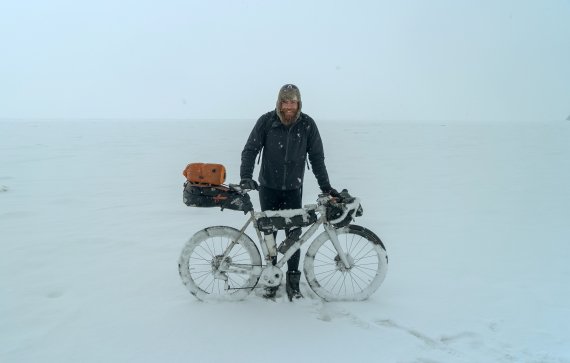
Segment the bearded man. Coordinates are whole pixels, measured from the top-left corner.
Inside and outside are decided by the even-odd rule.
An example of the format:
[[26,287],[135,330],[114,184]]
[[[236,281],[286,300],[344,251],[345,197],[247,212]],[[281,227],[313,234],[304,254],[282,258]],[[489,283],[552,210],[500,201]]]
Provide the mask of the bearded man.
[[[313,172],[322,191],[333,196],[339,196],[338,192],[331,187],[324,160],[323,144],[315,122],[310,116],[301,112],[302,106],[300,91],[294,84],[285,84],[279,91],[275,109],[261,116],[252,130],[241,154],[240,185],[247,189],[258,189],[261,211],[270,210],[297,209],[302,207],[302,190],[305,168],[309,161]],[[290,301],[303,297],[299,288],[301,272],[299,271],[300,249],[287,261],[288,269],[286,276],[286,291]],[[301,229],[286,230],[287,239],[279,246],[279,252],[284,253],[300,236]],[[259,185],[253,178],[255,159],[261,151],[262,159],[259,175]],[[266,287],[264,297],[274,299],[278,287]],[[272,262],[276,264],[276,256]]]

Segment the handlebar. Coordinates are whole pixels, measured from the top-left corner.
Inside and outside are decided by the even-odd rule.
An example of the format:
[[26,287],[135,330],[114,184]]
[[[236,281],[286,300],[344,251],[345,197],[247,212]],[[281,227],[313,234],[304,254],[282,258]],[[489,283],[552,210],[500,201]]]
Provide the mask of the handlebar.
[[[327,221],[332,224],[340,223],[345,220],[350,213],[354,211],[353,216],[358,216],[358,211],[360,207],[360,199],[355,197],[350,196],[345,188],[341,193],[341,197],[333,197],[328,194],[319,194],[317,201],[318,205],[322,205],[325,206],[330,203],[337,203],[341,205],[343,211],[341,215],[333,220]],[[228,184],[229,188],[241,194],[246,194],[255,189],[242,188],[242,186],[238,184]],[[313,207],[316,208],[316,205]]]
[[245,194],[253,190],[254,189],[250,189],[242,188],[241,185],[237,184],[231,184],[232,183],[228,184],[228,186],[230,189],[235,191],[241,194]]
[[354,198],[351,203],[344,204],[343,209],[343,211],[342,215],[337,218],[333,220],[329,220],[328,222],[332,224],[336,224],[342,222],[353,210],[355,214],[360,206],[360,199],[358,198]]

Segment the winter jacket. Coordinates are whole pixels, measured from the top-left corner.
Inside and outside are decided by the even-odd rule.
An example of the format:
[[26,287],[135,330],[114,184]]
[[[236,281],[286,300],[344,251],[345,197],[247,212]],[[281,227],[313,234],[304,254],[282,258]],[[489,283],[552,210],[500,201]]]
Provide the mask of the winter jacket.
[[324,152],[321,138],[315,122],[310,116],[301,113],[295,123],[287,128],[280,120],[275,110],[261,116],[254,127],[242,152],[240,175],[242,179],[252,179],[256,155],[262,150],[262,162],[258,180],[260,185],[277,190],[290,190],[302,188],[307,155],[320,188],[331,188],[324,160]]

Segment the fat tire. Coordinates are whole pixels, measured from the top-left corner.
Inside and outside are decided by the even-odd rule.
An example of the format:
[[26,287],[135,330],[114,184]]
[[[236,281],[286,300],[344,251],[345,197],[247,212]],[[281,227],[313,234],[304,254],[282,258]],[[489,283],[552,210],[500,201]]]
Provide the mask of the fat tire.
[[206,228],[195,233],[186,243],[181,253],[178,264],[179,273],[183,283],[193,296],[200,300],[240,300],[245,298],[255,286],[259,278],[259,273],[250,270],[248,275],[231,274],[230,278],[232,290],[224,290],[224,280],[215,279],[211,265],[216,255],[220,255],[232,240],[238,240],[238,245],[234,246],[230,254],[233,262],[255,266],[262,266],[261,257],[255,244],[247,234],[241,234],[237,229],[226,226],[215,226]]
[[360,301],[369,298],[380,286],[384,280],[387,272],[388,260],[385,246],[377,235],[365,228],[357,225],[350,225],[336,230],[341,246],[351,257],[355,264],[353,268],[347,271],[343,269],[327,232],[323,232],[312,242],[307,251],[304,260],[304,273],[310,287],[317,295],[326,301]]

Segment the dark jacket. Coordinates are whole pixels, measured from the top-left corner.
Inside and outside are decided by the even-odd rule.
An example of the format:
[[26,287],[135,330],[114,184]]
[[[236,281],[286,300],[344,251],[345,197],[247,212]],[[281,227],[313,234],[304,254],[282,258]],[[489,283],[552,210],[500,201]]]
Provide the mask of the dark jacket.
[[263,149],[261,167],[258,180],[260,185],[273,189],[284,190],[298,189],[302,187],[307,155],[320,187],[330,187],[328,175],[324,161],[324,152],[321,138],[315,122],[310,116],[301,113],[295,123],[287,128],[278,117],[276,111],[271,111],[261,116],[254,127],[242,152],[240,175],[242,179],[251,179],[253,174],[255,159],[259,152]]

